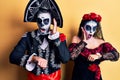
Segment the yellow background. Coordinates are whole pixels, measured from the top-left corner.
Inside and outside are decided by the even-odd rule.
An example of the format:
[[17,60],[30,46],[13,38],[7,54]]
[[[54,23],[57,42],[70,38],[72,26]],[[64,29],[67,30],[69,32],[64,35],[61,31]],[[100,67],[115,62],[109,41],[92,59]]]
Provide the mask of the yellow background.
[[[83,14],[91,12],[95,12],[101,15],[102,17],[102,22],[101,22],[103,34],[106,41],[109,42],[120,52],[120,21],[120,0],[55,0],[58,4],[60,9],[63,16],[64,23],[63,24],[64,27],[61,29],[57,29],[61,32],[65,33],[67,37],[67,44],[69,45],[70,42],[72,37],[77,34],[77,30],[79,26],[80,21]],[[17,66],[9,63],[9,55],[12,50],[17,43],[20,39],[23,34],[27,31],[31,31],[38,27],[37,26],[35,23],[24,23],[23,21],[24,11],[27,4],[29,0],[0,0],[0,80],[26,80],[26,72],[24,69]],[[120,60],[116,62],[105,61],[100,65],[102,73],[103,80],[120,80]],[[63,75],[62,76],[62,80],[70,80],[72,71],[73,64],[74,63],[70,62],[65,65],[62,66]]]

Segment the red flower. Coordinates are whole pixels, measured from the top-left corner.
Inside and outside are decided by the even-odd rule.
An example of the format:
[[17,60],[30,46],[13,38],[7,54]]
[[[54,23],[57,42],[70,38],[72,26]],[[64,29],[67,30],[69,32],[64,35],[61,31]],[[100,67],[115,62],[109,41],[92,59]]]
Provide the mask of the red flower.
[[84,14],[83,19],[84,20],[90,20],[90,18],[89,14]]
[[91,12],[90,14],[84,14],[83,19],[84,20],[94,20],[98,22],[100,22],[102,18],[101,17],[101,16],[96,14],[96,13]]
[[66,36],[62,33],[60,35],[60,40],[62,43],[65,39],[66,41]]
[[94,64],[91,64],[88,68],[89,70],[94,72],[95,71],[99,68],[98,65]]
[[98,16],[96,19],[96,21],[100,22],[102,18],[100,15],[96,15]]
[[95,19],[97,15],[94,13],[90,13],[90,17],[92,21],[93,20]]

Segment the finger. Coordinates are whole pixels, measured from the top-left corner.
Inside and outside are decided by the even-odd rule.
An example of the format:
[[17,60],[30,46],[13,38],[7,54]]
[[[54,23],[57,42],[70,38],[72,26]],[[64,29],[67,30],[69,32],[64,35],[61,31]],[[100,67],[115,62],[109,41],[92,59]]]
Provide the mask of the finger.
[[91,61],[91,56],[90,57],[89,55],[88,60]]
[[41,68],[43,69],[47,68],[47,65],[45,64],[43,64]]
[[41,67],[43,70],[47,68],[44,67]]
[[95,59],[91,57],[90,60],[90,61],[94,61]]
[[41,67],[41,62],[37,62],[39,63],[37,65]]
[[96,53],[96,54],[98,57],[99,58],[103,57],[102,56],[100,53]]
[[90,61],[94,61],[95,59],[93,57],[89,56],[88,59]]
[[54,23],[53,30],[53,34],[57,32],[57,22],[54,17],[53,21]]
[[84,40],[86,40],[86,34],[84,33],[86,33],[84,29],[82,28],[84,27],[81,27],[83,34]]
[[55,18],[53,18],[54,26],[57,27],[57,22]]
[[43,65],[43,61],[39,61],[38,64],[41,68]]
[[38,65],[42,68],[44,68],[44,63],[43,62],[39,62],[39,64]]

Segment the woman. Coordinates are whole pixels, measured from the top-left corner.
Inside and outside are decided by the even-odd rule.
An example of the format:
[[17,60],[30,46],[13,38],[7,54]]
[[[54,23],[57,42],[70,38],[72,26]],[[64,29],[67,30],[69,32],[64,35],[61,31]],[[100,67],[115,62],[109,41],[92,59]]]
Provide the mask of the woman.
[[95,13],[88,13],[90,14],[85,14],[82,19],[79,29],[78,35],[73,37],[71,44],[70,43],[69,48],[71,55],[71,59],[74,60],[74,67],[73,71],[72,80],[102,80],[101,73],[99,65],[102,61],[107,60],[113,61],[117,61],[119,57],[119,53],[117,51],[109,42],[105,42],[105,41],[102,34],[101,25],[100,27],[101,16]]

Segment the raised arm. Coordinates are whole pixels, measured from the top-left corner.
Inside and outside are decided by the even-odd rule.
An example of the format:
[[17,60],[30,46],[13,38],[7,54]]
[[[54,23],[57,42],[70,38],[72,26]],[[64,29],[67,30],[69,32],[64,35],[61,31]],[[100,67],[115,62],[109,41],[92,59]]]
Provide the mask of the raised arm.
[[87,44],[83,41],[80,41],[77,36],[74,36],[72,40],[72,42],[69,46],[69,50],[71,55],[71,58],[73,61],[76,57],[77,59],[77,57],[81,52]]
[[55,46],[56,49],[55,50],[57,54],[58,52],[58,56],[61,61],[61,62],[65,63],[69,61],[70,56],[68,48],[67,49],[66,37],[63,33],[59,33],[57,30],[57,23],[55,19],[53,19],[54,24],[52,32],[48,37],[49,39],[53,41],[53,45],[54,43],[56,47]]

